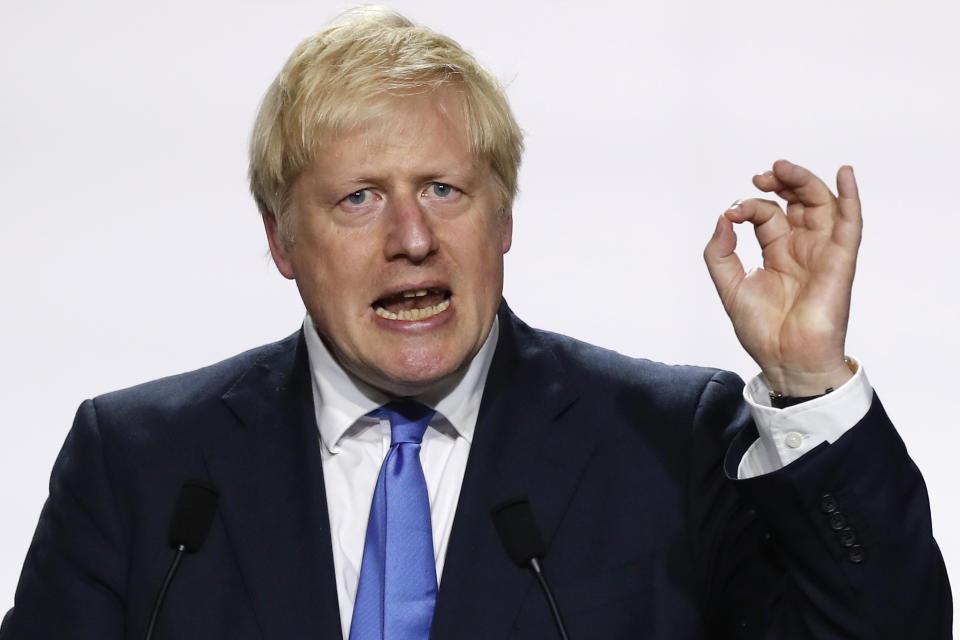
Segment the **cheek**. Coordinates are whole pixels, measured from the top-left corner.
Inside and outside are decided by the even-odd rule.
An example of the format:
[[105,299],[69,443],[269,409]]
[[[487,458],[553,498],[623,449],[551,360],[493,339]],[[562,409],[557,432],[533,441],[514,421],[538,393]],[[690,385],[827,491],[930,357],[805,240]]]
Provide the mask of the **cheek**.
[[355,290],[351,283],[343,282],[344,274],[338,267],[336,261],[331,260],[331,256],[317,247],[307,247],[303,246],[295,263],[294,277],[304,303],[313,317],[318,320],[320,315],[331,317],[331,313],[344,308],[342,296],[347,291]]
[[508,230],[500,223],[495,223],[488,231],[488,240],[485,246],[485,250],[491,270],[502,271],[504,255],[510,247],[511,241],[511,235]]
[[471,237],[483,241],[471,243],[469,247],[464,247],[463,260],[458,266],[473,282],[474,291],[479,304],[478,311],[484,314],[488,311],[486,307],[492,303],[498,304],[502,286],[503,272],[503,254],[501,241],[502,237],[497,229],[485,228],[471,229]]
[[361,258],[363,254],[363,244],[349,234],[337,233],[329,229],[308,229],[303,237],[308,239],[298,245],[298,277],[308,278],[313,281],[313,288],[320,288],[337,291],[341,283],[352,278],[356,279],[363,270],[360,266]]

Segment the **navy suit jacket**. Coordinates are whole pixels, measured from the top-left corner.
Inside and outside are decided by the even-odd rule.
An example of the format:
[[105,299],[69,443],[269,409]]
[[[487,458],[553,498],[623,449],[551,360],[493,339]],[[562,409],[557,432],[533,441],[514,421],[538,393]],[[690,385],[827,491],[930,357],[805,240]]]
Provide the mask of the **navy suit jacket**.
[[[507,499],[527,495],[547,540],[546,570],[574,639],[839,638],[950,638],[951,603],[945,568],[931,532],[928,502],[921,477],[876,398],[867,416],[841,439],[770,475],[736,482],[736,463],[757,434],[740,396],[742,382],[730,372],[665,365],[629,358],[554,334],[533,330],[502,306],[501,333],[484,392],[440,585],[432,639],[553,639],[557,636],[544,599],[530,574],[510,563],[491,524],[489,509]],[[341,638],[323,475],[304,339],[300,333],[207,368],[84,401],[53,471],[50,489],[11,610],[0,628],[1,640],[54,639],[124,640],[142,638],[160,582],[173,555],[165,538],[177,493],[185,479],[203,479],[219,487],[222,498],[205,547],[183,561],[158,624],[155,639],[332,640]]]

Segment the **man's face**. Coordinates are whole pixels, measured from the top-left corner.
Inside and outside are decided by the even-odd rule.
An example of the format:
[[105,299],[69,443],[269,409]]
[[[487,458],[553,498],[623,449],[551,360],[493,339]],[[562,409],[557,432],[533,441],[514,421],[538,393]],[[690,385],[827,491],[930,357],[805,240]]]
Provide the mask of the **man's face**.
[[454,374],[469,363],[486,339],[501,299],[504,255],[511,243],[512,221],[509,213],[498,214],[497,191],[491,168],[470,154],[460,101],[454,94],[440,93],[398,99],[379,123],[344,136],[324,150],[298,178],[293,191],[294,243],[285,245],[271,219],[265,221],[272,254],[282,275],[296,280],[302,298],[321,335],[342,366],[371,385],[397,395],[413,395]]

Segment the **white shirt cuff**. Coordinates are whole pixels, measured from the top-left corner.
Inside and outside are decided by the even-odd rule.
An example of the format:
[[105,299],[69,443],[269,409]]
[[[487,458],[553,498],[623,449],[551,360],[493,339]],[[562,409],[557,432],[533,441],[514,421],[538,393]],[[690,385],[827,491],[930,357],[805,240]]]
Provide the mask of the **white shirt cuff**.
[[769,390],[758,375],[744,387],[743,396],[750,409],[760,437],[748,447],[738,467],[738,479],[751,478],[781,469],[824,442],[832,443],[860,421],[871,407],[873,392],[862,366],[853,361],[856,368],[853,377],[840,387],[818,398],[783,409],[770,407]]

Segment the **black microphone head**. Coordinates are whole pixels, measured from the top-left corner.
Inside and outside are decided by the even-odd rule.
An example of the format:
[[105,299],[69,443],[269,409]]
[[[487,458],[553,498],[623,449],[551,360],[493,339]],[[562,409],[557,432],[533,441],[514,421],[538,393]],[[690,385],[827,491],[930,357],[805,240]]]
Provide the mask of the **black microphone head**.
[[168,536],[169,544],[174,548],[184,547],[185,552],[193,553],[200,549],[209,532],[218,503],[219,494],[216,488],[206,483],[199,481],[190,481],[183,484],[180,491],[172,519]]
[[527,567],[533,558],[542,558],[545,554],[545,546],[536,522],[528,499],[524,497],[510,500],[493,508],[491,513],[496,530],[507,553],[513,562],[522,567]]

